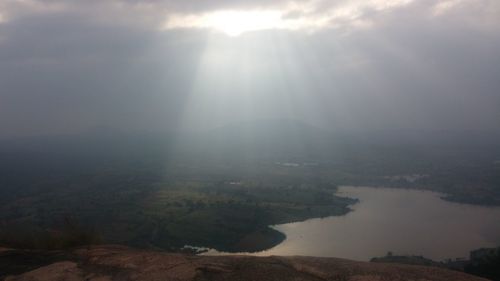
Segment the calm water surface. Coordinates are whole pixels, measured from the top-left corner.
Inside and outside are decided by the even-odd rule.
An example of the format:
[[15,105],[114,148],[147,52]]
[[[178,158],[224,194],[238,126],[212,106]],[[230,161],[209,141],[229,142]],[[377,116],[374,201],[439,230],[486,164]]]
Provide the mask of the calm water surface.
[[[357,198],[361,201],[352,206],[353,211],[346,215],[273,226],[276,229],[286,234],[287,240],[271,249],[255,255],[298,255],[339,257],[357,260],[368,260],[373,257],[385,255],[389,251],[398,254],[420,255],[437,260],[442,260],[448,258],[467,257],[470,250],[482,247],[492,247],[500,245],[500,207],[486,207],[448,202],[440,199],[440,194],[432,192],[402,189],[359,187],[339,187],[338,195]],[[219,254],[212,250],[205,254]]]

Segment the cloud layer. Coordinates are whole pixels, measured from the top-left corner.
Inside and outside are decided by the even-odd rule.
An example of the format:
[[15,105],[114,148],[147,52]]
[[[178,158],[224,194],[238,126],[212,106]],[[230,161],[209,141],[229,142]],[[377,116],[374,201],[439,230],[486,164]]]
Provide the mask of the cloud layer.
[[[413,1],[409,0],[333,1],[320,0],[300,1],[75,1],[8,0],[0,2],[0,136],[75,133],[99,127],[110,127],[122,130],[166,130],[181,127],[200,128],[213,127],[229,122],[259,118],[295,118],[321,126],[362,129],[385,128],[448,129],[500,129],[500,2],[492,0],[473,0]],[[232,23],[240,24],[238,29],[227,25]],[[230,38],[225,32],[240,36]]]

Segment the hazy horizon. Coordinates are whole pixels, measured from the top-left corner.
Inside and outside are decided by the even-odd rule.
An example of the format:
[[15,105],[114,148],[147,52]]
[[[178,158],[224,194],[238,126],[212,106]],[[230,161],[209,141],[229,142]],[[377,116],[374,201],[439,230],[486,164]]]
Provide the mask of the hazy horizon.
[[292,119],[330,130],[353,130],[500,131],[500,79],[500,3],[494,0],[392,1],[373,0],[369,1],[345,0],[332,2],[320,0],[298,1],[144,1],[117,0],[109,1],[28,1],[8,0],[0,2],[0,137],[8,138],[24,136],[78,134],[100,128],[128,132],[203,130],[240,122],[259,120]]
[[[500,0],[20,0],[0,0],[0,280],[83,278],[106,280],[162,278],[258,280],[335,279],[405,279],[444,280],[468,274],[499,280],[500,251],[500,207]],[[222,259],[194,256],[203,253],[244,253],[255,257]],[[206,258],[218,262],[205,266],[198,262]],[[324,275],[309,264],[327,267]],[[408,268],[390,263],[430,266]],[[348,259],[363,261],[351,267]]]

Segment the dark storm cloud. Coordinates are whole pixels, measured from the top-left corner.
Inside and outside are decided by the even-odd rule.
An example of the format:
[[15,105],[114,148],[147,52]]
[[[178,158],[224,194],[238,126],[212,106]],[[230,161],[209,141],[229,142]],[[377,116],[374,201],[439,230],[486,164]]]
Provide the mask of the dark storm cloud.
[[[0,136],[47,134],[81,132],[97,127],[108,127],[123,130],[166,130],[181,126],[186,120],[215,126],[230,121],[255,117],[284,118],[293,117],[324,126],[358,128],[500,129],[500,42],[499,5],[492,1],[437,1],[335,1],[296,1],[294,6],[290,1],[59,1],[7,1],[0,4]],[[301,18],[305,21],[326,16],[330,23],[314,30],[288,30],[258,31],[231,38],[202,29],[188,28],[161,30],[162,24],[172,14],[194,15],[222,9],[277,9],[281,8],[293,19]],[[217,66],[209,59],[213,56],[220,56]],[[233,62],[243,57],[247,59],[241,65]],[[336,17],[335,10],[349,11]],[[204,93],[215,92],[215,97]]]
[[94,127],[109,126],[126,126],[150,128],[170,125],[184,96],[185,88],[189,85],[196,57],[203,42],[203,36],[195,37],[178,32],[160,34],[142,28],[96,25],[75,14],[35,17],[12,22],[2,25],[2,33],[7,39],[2,43],[0,55],[0,82],[2,86],[0,107],[1,129],[3,133],[37,134],[63,132],[76,132]]

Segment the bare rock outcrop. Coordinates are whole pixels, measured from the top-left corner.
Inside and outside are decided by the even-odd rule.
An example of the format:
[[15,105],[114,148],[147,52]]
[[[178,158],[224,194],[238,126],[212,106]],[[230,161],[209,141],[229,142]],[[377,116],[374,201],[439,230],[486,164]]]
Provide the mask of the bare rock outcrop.
[[98,246],[90,249],[77,249],[70,254],[68,260],[55,262],[21,274],[6,276],[5,281],[47,281],[52,280],[89,281],[134,280],[148,281],[165,280],[183,281],[224,280],[238,281],[255,280],[261,281],[274,280],[314,281],[327,280],[352,281],[390,281],[395,280],[434,281],[479,281],[484,279],[458,272],[435,267],[430,267],[364,262],[359,262],[335,258],[299,257],[286,257],[222,256],[201,256],[174,254],[133,249],[121,246]]

